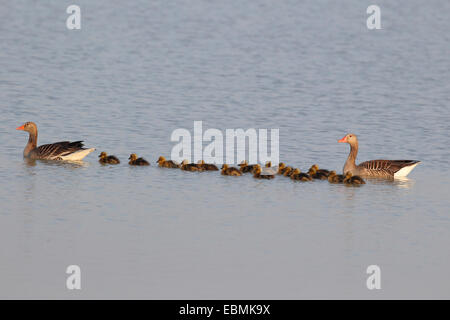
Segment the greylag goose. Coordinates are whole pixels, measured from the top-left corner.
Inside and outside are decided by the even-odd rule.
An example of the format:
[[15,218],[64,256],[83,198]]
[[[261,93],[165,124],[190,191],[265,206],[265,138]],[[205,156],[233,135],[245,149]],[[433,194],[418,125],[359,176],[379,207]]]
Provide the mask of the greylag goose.
[[182,163],[180,169],[186,171],[203,171],[203,169],[198,167],[197,164],[191,163],[190,164],[186,158]]
[[135,155],[134,153],[130,155],[129,160],[129,165],[138,166],[148,166],[151,164],[143,158],[138,158],[136,154]]
[[95,150],[95,148],[84,148],[83,141],[78,141],[72,142],[66,141],[43,145],[37,147],[38,130],[36,124],[32,122],[26,122],[25,124],[15,129],[18,130],[29,132],[29,140],[23,152],[24,158],[28,158],[34,160],[46,160],[79,161]]
[[217,166],[213,164],[205,163],[204,160],[199,160],[197,166],[199,168],[206,171],[217,171],[219,170]]
[[101,152],[101,153],[99,156],[99,163],[104,164],[120,164],[120,160],[115,156],[114,155],[110,155],[108,156],[106,152]]
[[263,172],[260,165],[258,164],[257,164],[254,169],[253,172],[253,177],[259,179],[271,179],[275,178],[275,175],[273,174],[268,174]]
[[165,157],[161,156],[160,156],[157,162],[159,167],[168,168],[180,168],[181,166],[180,164],[172,160],[166,160]]
[[303,173],[297,168],[293,170],[290,176],[290,177],[292,180],[307,181],[311,181],[312,179],[312,178],[309,174]]
[[237,176],[241,176],[242,174],[238,169],[234,167],[230,167],[226,164],[223,164],[221,172],[222,175]]
[[363,162],[357,165],[355,163],[358,151],[358,141],[356,135],[352,134],[348,134],[337,142],[342,143],[348,143],[350,146],[350,153],[344,166],[343,173],[351,172],[354,175],[358,175],[364,177],[393,178],[405,177],[421,162],[416,160],[372,160]]
[[328,177],[328,181],[331,183],[343,183],[345,178],[344,175],[338,175],[335,170],[331,171]]
[[347,171],[343,180],[343,183],[348,184],[356,185],[365,184],[365,182],[360,176],[354,175],[349,171]]

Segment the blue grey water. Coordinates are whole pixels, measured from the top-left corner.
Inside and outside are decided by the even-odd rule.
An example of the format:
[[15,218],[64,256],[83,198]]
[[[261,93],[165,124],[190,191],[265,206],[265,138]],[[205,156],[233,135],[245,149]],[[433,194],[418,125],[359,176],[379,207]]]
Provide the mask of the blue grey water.
[[[449,149],[450,141],[450,21],[450,1],[376,1],[381,9],[381,30],[366,29],[366,9],[373,1],[268,1],[161,1],[17,1],[2,1],[0,8],[0,184],[0,298],[100,298],[191,299],[416,298],[450,298],[450,192]],[[195,120],[203,120],[203,128],[280,128],[280,160],[305,170],[314,163],[324,168],[341,170],[348,153],[348,145],[336,143],[349,131],[360,136],[360,161],[381,158],[422,160],[405,181],[371,182],[357,189],[325,182],[295,183],[280,176],[271,181],[258,181],[250,176],[225,177],[216,172],[194,173],[157,168],[155,162],[159,155],[171,156],[171,132],[180,127],[192,131]],[[84,140],[87,146],[98,148],[82,165],[37,162],[33,167],[21,159],[28,135],[14,129],[28,120],[38,123],[40,144],[64,140]],[[81,7],[81,30],[66,29],[66,7],[74,2]],[[81,266],[81,290],[66,289],[66,267],[73,264]],[[381,269],[381,290],[366,289],[366,267],[377,264]],[[96,162],[99,151],[107,151],[123,159],[119,166],[102,167]],[[149,168],[129,168],[126,159],[133,151],[153,162]]]

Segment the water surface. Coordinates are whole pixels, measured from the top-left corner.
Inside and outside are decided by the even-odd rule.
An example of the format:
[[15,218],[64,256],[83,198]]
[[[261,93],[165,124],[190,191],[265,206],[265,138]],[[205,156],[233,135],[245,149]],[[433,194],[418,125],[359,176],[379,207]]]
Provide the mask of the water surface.
[[[5,2],[0,8],[0,151],[0,298],[222,298],[289,299],[312,298],[450,298],[449,210],[450,80],[448,1],[378,1],[382,14],[382,30],[369,31],[366,27],[368,1],[157,1],[77,1],[82,11],[82,30],[72,31],[65,29],[66,7],[72,3],[58,1],[32,2],[21,0]],[[357,189],[325,182],[297,183],[278,177],[272,181],[257,181],[250,176],[226,178],[215,172],[200,174],[157,168],[154,163],[160,155],[170,156],[172,131],[180,127],[193,131],[193,121],[202,119],[204,128],[280,128],[280,159],[305,171],[313,162],[324,168],[341,170],[348,153],[348,146],[336,142],[350,131],[360,136],[360,161],[379,158],[422,160],[406,181],[372,181]],[[37,162],[32,166],[21,159],[27,136],[13,129],[29,120],[38,123],[40,144],[64,140],[84,140],[87,146],[118,155],[123,164],[106,168],[97,163],[97,152],[87,157],[84,165]],[[82,291],[67,291],[65,268],[72,263],[82,267]],[[369,291],[366,287],[366,267],[373,264],[382,267],[382,290]],[[125,161],[133,151],[153,162],[150,168],[131,168]]]

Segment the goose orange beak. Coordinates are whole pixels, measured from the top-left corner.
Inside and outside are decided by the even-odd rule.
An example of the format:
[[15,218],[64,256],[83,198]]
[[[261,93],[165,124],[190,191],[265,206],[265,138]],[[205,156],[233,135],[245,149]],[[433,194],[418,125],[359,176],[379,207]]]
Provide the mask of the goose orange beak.
[[347,142],[347,136],[343,137],[342,139],[338,140],[338,143],[343,143]]
[[24,128],[25,130],[24,125],[21,126],[16,128],[16,130],[24,130]]

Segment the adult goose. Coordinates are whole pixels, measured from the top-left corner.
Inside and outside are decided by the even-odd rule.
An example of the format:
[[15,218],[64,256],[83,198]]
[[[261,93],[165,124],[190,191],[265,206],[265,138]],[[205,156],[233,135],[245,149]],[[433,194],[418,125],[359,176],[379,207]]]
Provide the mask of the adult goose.
[[350,146],[350,153],[344,166],[343,173],[351,172],[354,175],[365,177],[394,178],[406,177],[420,162],[416,160],[382,160],[382,159],[366,161],[356,165],[355,162],[358,151],[358,141],[356,135],[352,134],[348,134],[337,142],[342,143],[348,143]]
[[95,150],[95,148],[84,148],[83,141],[68,142],[70,141],[57,142],[52,144],[48,144],[37,147],[38,130],[36,124],[32,122],[26,122],[25,124],[15,129],[29,132],[29,139],[23,153],[24,158],[28,158],[34,160],[52,160],[75,161],[79,161]]

